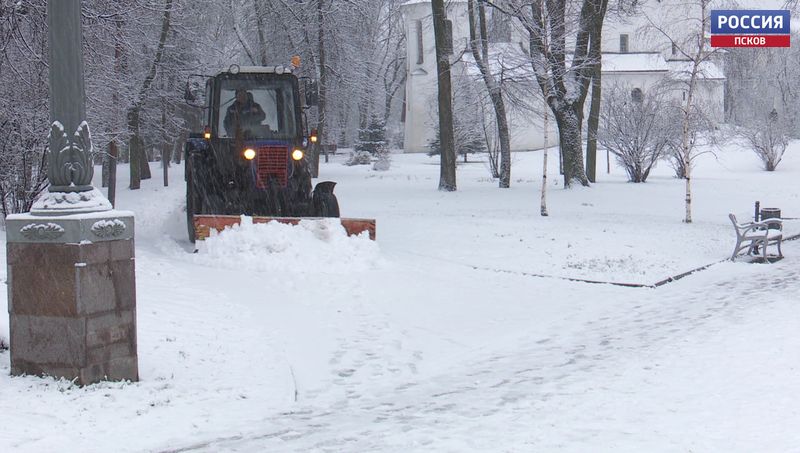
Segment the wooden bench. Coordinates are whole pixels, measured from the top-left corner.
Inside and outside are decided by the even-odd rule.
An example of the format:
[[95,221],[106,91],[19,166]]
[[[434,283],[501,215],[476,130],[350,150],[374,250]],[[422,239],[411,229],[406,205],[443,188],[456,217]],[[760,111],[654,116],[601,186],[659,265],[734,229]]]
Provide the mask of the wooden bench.
[[[744,250],[747,255],[760,254],[767,263],[767,249],[769,245],[777,245],[778,257],[783,257],[781,250],[782,234],[782,223],[781,219],[773,218],[758,222],[738,223],[734,214],[728,214],[736,232],[736,245],[730,260],[735,261],[736,257]],[[759,254],[759,246],[761,251]]]

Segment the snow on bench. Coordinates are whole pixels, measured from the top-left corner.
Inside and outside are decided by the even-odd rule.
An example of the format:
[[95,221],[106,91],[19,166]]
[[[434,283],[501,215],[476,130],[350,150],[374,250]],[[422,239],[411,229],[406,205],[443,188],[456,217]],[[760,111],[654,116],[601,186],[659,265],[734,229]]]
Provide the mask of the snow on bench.
[[751,255],[759,253],[759,246],[764,260],[767,263],[767,249],[769,245],[777,245],[778,254],[777,257],[783,257],[781,250],[782,234],[782,223],[781,219],[773,218],[758,222],[738,223],[734,214],[729,214],[729,217],[735,229],[736,235],[736,244],[731,259],[733,262],[741,252],[746,250],[746,255]]

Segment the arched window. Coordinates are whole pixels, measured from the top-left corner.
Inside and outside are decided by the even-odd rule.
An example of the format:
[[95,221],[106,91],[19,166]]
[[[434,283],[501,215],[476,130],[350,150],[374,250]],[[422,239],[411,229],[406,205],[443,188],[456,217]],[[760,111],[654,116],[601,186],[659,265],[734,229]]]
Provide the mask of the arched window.
[[634,88],[631,92],[631,98],[633,102],[638,103],[642,103],[643,101],[643,93],[641,89],[639,88]]

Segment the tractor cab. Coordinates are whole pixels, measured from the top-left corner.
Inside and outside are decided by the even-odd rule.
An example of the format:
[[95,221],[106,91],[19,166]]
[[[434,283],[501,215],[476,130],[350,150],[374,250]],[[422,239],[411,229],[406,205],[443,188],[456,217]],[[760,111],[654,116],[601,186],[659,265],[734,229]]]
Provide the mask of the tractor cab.
[[255,142],[269,141],[285,143],[302,147],[307,134],[303,127],[298,78],[293,74],[274,69],[268,73],[261,67],[240,69],[234,73],[224,72],[210,79],[207,84],[207,97],[211,106],[207,120],[213,138]]

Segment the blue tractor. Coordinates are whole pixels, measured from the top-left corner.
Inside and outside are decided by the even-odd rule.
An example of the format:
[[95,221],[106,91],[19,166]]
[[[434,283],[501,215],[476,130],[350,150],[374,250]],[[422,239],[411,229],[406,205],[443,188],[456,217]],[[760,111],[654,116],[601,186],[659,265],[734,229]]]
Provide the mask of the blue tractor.
[[[312,177],[307,152],[317,141],[316,131],[308,129],[299,79],[289,67],[233,67],[206,80],[204,113],[207,125],[202,133],[191,134],[185,145],[186,208],[189,238],[193,242],[208,236],[210,229],[221,229],[237,222],[241,215],[253,216],[255,222],[276,220],[292,224],[305,217],[339,217],[339,205],[333,190],[336,183],[329,181],[320,182],[312,189]],[[374,222],[343,219],[342,223],[350,235],[368,230],[374,238]]]

